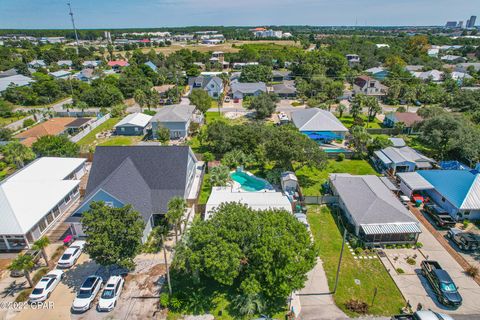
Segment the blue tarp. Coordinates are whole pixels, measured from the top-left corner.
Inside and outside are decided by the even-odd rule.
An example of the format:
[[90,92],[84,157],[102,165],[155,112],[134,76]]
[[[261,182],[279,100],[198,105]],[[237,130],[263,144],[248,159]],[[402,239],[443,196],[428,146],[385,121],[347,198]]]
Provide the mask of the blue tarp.
[[441,161],[439,162],[439,166],[444,170],[468,170],[468,171],[472,170],[471,168],[459,161],[456,161],[452,160],[450,161]]

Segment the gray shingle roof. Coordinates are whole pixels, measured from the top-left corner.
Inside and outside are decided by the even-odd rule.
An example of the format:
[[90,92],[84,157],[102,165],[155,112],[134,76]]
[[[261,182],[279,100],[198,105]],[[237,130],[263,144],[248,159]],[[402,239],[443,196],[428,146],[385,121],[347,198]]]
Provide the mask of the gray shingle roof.
[[101,189],[126,204],[130,204],[141,213],[145,220],[149,219],[152,213],[166,213],[168,201],[174,196],[184,197],[187,185],[187,170],[190,151],[188,146],[154,146],[104,147],[97,147],[95,153],[86,191],[87,199]]
[[310,108],[292,112],[291,117],[294,124],[300,131],[333,131],[348,132],[348,130],[331,112],[317,108]]
[[330,179],[331,183],[337,191],[341,199],[357,225],[368,224],[398,223],[417,222],[413,216],[400,202],[396,197],[378,177],[373,175],[357,176],[346,174],[331,174]]
[[180,105],[173,105],[165,106],[158,111],[153,117],[152,122],[187,122],[192,116],[195,110],[195,105],[178,104]]
[[250,83],[246,83],[236,82],[231,84],[231,91],[234,93],[238,91],[239,92],[246,94],[252,94],[260,90],[261,91],[266,92],[267,90],[266,85],[264,82]]
[[211,82],[209,81],[214,81],[220,88],[223,84],[223,80],[220,78],[216,76],[210,77],[212,76],[199,76],[197,77],[193,77],[189,78],[188,82],[189,86],[193,86],[192,87],[205,89],[205,87]]
[[410,162],[417,163],[423,162],[428,163],[434,163],[434,160],[427,157],[410,147],[406,146],[397,148],[393,147],[388,147],[379,151],[382,153],[394,163]]

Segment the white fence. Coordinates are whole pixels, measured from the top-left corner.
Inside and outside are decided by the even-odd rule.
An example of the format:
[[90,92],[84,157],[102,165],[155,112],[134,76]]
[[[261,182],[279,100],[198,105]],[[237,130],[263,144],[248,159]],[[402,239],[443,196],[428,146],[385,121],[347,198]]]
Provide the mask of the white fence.
[[70,137],[70,141],[74,142],[75,143],[79,141],[87,135],[94,129],[103,123],[111,117],[110,114],[106,114],[106,115],[100,118],[91,124],[85,129],[78,134],[74,136]]

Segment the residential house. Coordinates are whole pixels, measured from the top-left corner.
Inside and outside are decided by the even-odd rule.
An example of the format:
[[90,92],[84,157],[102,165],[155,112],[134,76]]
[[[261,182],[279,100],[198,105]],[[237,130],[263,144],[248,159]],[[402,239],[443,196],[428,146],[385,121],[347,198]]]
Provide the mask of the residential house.
[[242,72],[233,72],[231,73],[230,74],[230,78],[229,76],[230,84],[232,84],[234,82],[238,82],[240,81],[241,73]]
[[371,74],[374,79],[381,81],[386,79],[389,73],[385,68],[381,67],[375,67],[373,68],[372,68],[365,70],[365,72]]
[[10,77],[11,76],[15,76],[19,74],[15,68],[12,68],[5,71],[1,72],[0,73],[0,78]]
[[164,216],[168,209],[168,201],[174,197],[180,197],[186,199],[191,199],[192,195],[197,196],[200,183],[194,183],[197,176],[201,176],[196,158],[189,146],[170,146],[144,145],[121,147],[117,146],[109,147],[98,146],[95,152],[86,189],[86,195],[80,206],[67,221],[71,223],[71,229],[74,236],[84,236],[80,219],[83,212],[89,210],[91,202],[102,201],[112,207],[119,208],[129,204],[140,213],[145,223],[145,227],[142,240],[146,241],[150,232],[160,218]]
[[74,75],[78,80],[86,82],[90,82],[91,81],[99,78],[100,77],[96,74],[94,69],[90,68],[85,68],[78,73]]
[[378,49],[385,48],[390,48],[390,45],[386,44],[376,44],[376,46]]
[[23,144],[27,146],[31,146],[35,142],[41,137],[49,135],[59,135],[63,134],[67,132],[67,125],[73,122],[77,118],[67,117],[61,117],[57,118],[53,118],[49,119],[26,130],[14,136],[14,138],[19,140]]
[[478,171],[458,170],[422,170],[416,172],[431,184],[434,188],[424,191],[430,200],[442,207],[445,210],[456,220],[461,220],[465,219],[472,220],[480,220],[480,175]]
[[231,84],[231,89],[232,97],[235,99],[243,99],[244,97],[251,96],[258,96],[262,93],[266,93],[267,92],[267,88],[265,83],[263,82],[251,83],[247,83],[235,82]]
[[209,220],[215,211],[221,204],[234,202],[246,205],[254,210],[283,210],[293,214],[292,204],[287,196],[281,192],[253,192],[241,191],[243,192],[236,191],[231,187],[213,187],[207,202],[205,212],[205,220]]
[[74,158],[65,158],[43,157],[34,161],[18,171],[0,183],[0,251],[19,250],[31,247],[33,243],[47,233],[73,205],[79,197],[80,178],[84,175],[86,159]]
[[15,75],[4,77],[0,77],[0,93],[5,91],[10,86],[18,86],[18,87],[30,85],[31,83],[36,82],[31,78],[23,75],[17,74],[19,75]]
[[407,65],[406,67],[405,65],[405,70],[411,72],[419,72],[423,70],[424,66],[422,65]]
[[441,60],[444,62],[452,64],[461,63],[463,63],[467,60],[463,57],[454,55],[446,55],[441,57]]
[[123,60],[116,60],[112,61],[108,61],[107,65],[117,72],[120,72],[122,68],[129,66],[129,64],[127,61]]
[[438,55],[440,51],[440,49],[438,48],[429,48],[427,52],[428,56],[433,57],[438,57]]
[[363,94],[368,96],[383,97],[387,96],[388,87],[387,87],[380,83],[380,81],[368,76],[358,76],[354,81],[353,90],[355,94]]
[[58,62],[57,60],[57,65],[62,68],[68,68],[70,69],[73,65],[73,64],[72,60],[59,60]]
[[49,75],[50,75],[56,79],[69,79],[71,75],[72,74],[68,71],[64,70],[58,70],[60,71],[50,72]]
[[33,69],[46,68],[47,66],[47,65],[44,60],[33,60],[27,64],[28,67]]
[[275,82],[280,82],[292,80],[292,72],[288,70],[282,71],[284,70],[273,70],[272,73],[272,81]]
[[346,57],[347,60],[349,65],[350,66],[352,67],[360,63],[360,57],[356,54],[347,54]]
[[94,69],[100,66],[102,62],[98,60],[95,60],[91,61],[84,61],[82,64],[83,67],[86,68],[90,68]]
[[408,146],[402,147],[388,147],[374,152],[373,161],[378,168],[383,171],[388,171],[392,174],[395,174],[399,172],[412,172],[421,169],[431,169],[436,162],[434,160],[425,156],[419,152]]
[[168,99],[167,92],[172,89],[176,87],[175,85],[167,84],[168,85],[154,86],[153,89],[159,94],[160,100],[160,104],[170,104],[175,103],[170,99]]
[[464,80],[472,79],[474,78],[467,73],[455,71],[454,70],[451,74],[451,77],[452,79],[457,81],[460,85],[462,84]]
[[142,136],[146,134],[148,129],[150,128],[150,122],[153,117],[146,114],[140,113],[132,113],[125,117],[114,126],[116,136],[117,135],[134,136],[138,135]]
[[356,236],[367,245],[371,246],[378,245],[407,243],[412,244],[416,243],[421,232],[419,224],[415,218],[403,205],[393,193],[382,181],[379,177],[372,175],[358,176],[347,174],[331,174],[329,178],[331,191],[334,196],[338,197],[338,206],[341,210],[345,220],[350,226]]
[[93,118],[77,118],[65,126],[66,129],[68,134],[73,135],[87,128],[91,123],[95,121],[95,119]]
[[420,72],[411,72],[412,76],[413,76],[424,81],[441,82],[444,80],[444,72],[437,70],[428,70],[430,71]]
[[152,62],[150,61],[147,61],[147,62],[143,64],[147,66],[153,71],[156,72],[158,71],[158,67]]
[[199,89],[204,90],[208,93],[210,97],[217,99],[223,94],[224,88],[223,80],[217,76],[200,76],[196,77],[190,77],[188,83],[190,90]]
[[293,99],[297,96],[297,92],[294,81],[283,81],[283,82],[279,84],[275,84],[272,86],[273,90],[273,91],[279,98],[286,99]]
[[469,69],[470,68],[474,70],[475,72],[479,72],[480,70],[480,62],[476,62],[478,63],[460,63],[456,65],[455,70],[455,71],[459,72],[468,73]]
[[152,125],[152,132],[154,139],[158,138],[157,132],[160,127],[168,128],[170,131],[170,135],[171,139],[187,138],[191,122],[203,123],[203,117],[195,112],[196,109],[194,105],[178,104],[180,105],[171,105],[162,107],[153,117],[151,121]]
[[242,69],[244,67],[250,65],[259,65],[259,63],[257,62],[246,62],[248,63],[240,62],[235,62],[233,63],[232,64],[232,68],[236,70]]
[[308,109],[303,109],[291,112],[291,117],[293,124],[297,127],[299,131],[307,135],[312,139],[322,142],[330,142],[333,140],[344,140],[348,130],[331,112],[317,108],[310,108]]
[[408,112],[391,112],[386,114],[383,123],[384,127],[393,128],[399,123],[403,123],[404,127],[404,133],[410,134],[414,133],[416,125],[423,121],[423,118],[416,113]]

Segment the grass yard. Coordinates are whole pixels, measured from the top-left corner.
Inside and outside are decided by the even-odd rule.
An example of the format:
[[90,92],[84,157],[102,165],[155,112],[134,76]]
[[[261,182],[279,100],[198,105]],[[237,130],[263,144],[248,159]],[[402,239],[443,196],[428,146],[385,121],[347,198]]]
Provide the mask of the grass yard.
[[112,129],[114,125],[120,121],[120,119],[118,118],[111,118],[106,121],[97,127],[93,130],[86,136],[77,143],[81,146],[79,147],[87,148],[91,146],[94,146],[98,144],[98,142],[95,135],[103,131],[110,130]]
[[[400,310],[406,303],[397,287],[381,263],[378,259],[360,260],[355,260],[350,252],[345,247],[340,273],[337,291],[334,297],[335,302],[348,316],[359,316],[359,315],[345,308],[345,303],[351,299],[357,299],[368,303],[370,306],[368,314],[389,316],[393,314],[399,314]],[[330,290],[333,290],[335,278],[342,242],[342,233],[337,226],[334,216],[326,206],[309,206],[307,215],[315,241],[319,249],[319,255],[322,260],[327,277]],[[378,290],[373,306],[371,305],[375,288]],[[360,280],[360,284],[356,284],[355,279]]]
[[[367,117],[364,115],[359,116],[365,121],[365,127],[368,128],[382,128],[381,124],[383,124],[376,118],[366,126],[367,122]],[[354,123],[354,121],[353,117],[343,115],[345,116],[342,117],[338,119],[348,128],[350,128]]]
[[225,119],[222,113],[212,111],[210,112],[206,112],[205,115],[205,119],[207,124],[208,124],[214,121],[222,119]]
[[211,193],[212,187],[210,181],[210,177],[209,173],[205,173],[203,179],[202,187],[198,201],[199,204],[206,204],[209,197]]
[[25,116],[17,116],[5,118],[4,117],[0,117],[0,127],[2,127],[27,117],[27,115],[23,115]]
[[350,160],[346,159],[342,161],[328,160],[327,167],[323,170],[319,170],[315,168],[307,166],[300,168],[295,171],[304,196],[317,196],[321,195],[322,184],[327,183],[329,173],[348,173],[356,175],[361,175],[372,174],[379,175],[370,164],[365,160]]
[[105,141],[99,144],[99,146],[127,146],[136,144],[142,140],[143,136],[114,136],[112,137],[111,137]]

